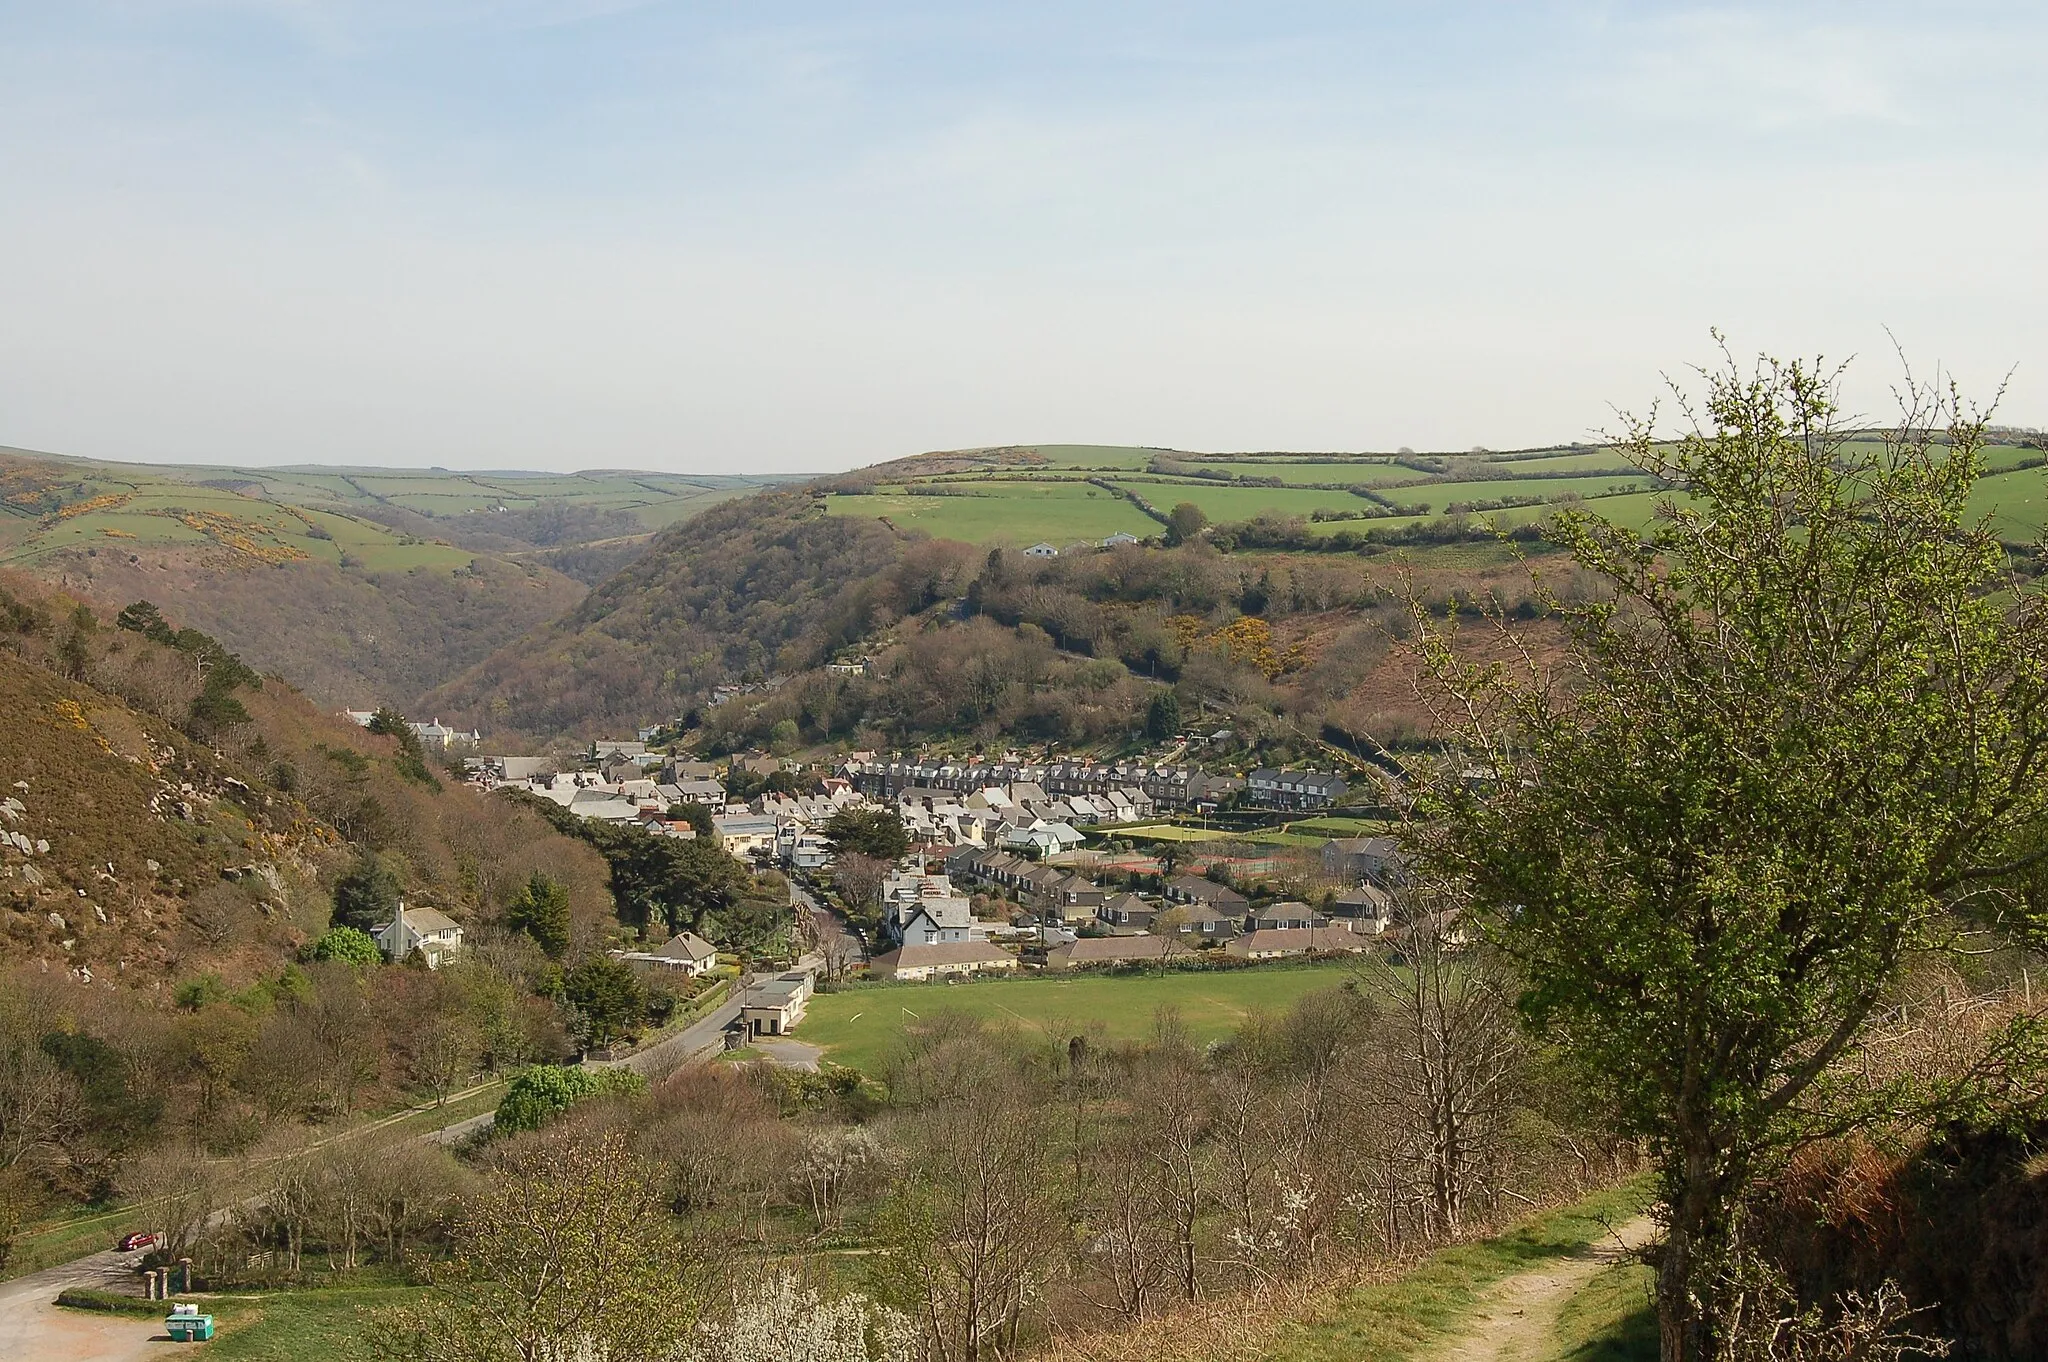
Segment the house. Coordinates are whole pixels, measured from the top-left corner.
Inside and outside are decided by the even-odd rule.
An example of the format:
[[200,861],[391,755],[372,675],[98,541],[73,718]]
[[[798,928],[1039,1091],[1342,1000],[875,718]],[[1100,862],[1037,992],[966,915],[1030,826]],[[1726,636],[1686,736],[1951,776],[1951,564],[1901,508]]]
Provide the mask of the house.
[[1110,897],[1094,911],[1098,920],[1109,926],[1142,930],[1148,929],[1161,910],[1158,904],[1127,892]]
[[1262,931],[1324,928],[1332,925],[1329,916],[1318,913],[1307,904],[1295,901],[1285,901],[1249,911],[1244,918],[1246,932],[1255,934]]
[[459,744],[473,746],[481,742],[481,734],[474,731],[465,732],[440,725],[437,717],[427,723],[408,722],[408,727],[419,739],[423,745],[445,751]]
[[1041,559],[1051,559],[1059,556],[1059,549],[1049,543],[1041,541],[1021,550],[1025,556]]
[[1260,768],[1250,773],[1246,781],[1246,794],[1253,802],[1277,808],[1302,809],[1328,807],[1348,792],[1348,785],[1341,777],[1328,773]]
[[670,757],[662,765],[659,778],[665,783],[679,783],[686,780],[715,780],[719,769],[711,762],[682,759]]
[[1336,927],[1255,930],[1226,944],[1224,950],[1229,954],[1249,960],[1260,960],[1308,954],[1341,953],[1358,953],[1366,949],[1369,943],[1364,936]]
[[671,799],[677,803],[700,803],[714,809],[723,807],[726,801],[726,790],[718,780],[710,778],[688,777],[679,776],[673,782],[665,782],[667,788],[664,793],[672,791]]
[[541,756],[503,756],[486,760],[495,767],[499,778],[508,782],[525,781],[553,774],[556,764],[553,758]]
[[417,949],[430,970],[436,968],[463,947],[463,930],[459,924],[432,907],[407,908],[401,899],[390,922],[375,934],[375,940],[388,959],[401,963]]
[[1140,541],[1138,537],[1127,532],[1118,531],[1100,541],[1103,548],[1113,548],[1126,545],[1137,545]]
[[890,935],[908,944],[919,945],[970,942],[978,935],[968,901],[957,898],[932,898],[901,905],[897,916],[885,923]]
[[1333,917],[1348,922],[1354,932],[1378,933],[1385,930],[1393,919],[1394,899],[1386,890],[1372,883],[1366,883],[1356,888],[1343,891],[1336,896],[1331,909]]
[[896,950],[875,958],[867,968],[873,978],[905,981],[918,981],[988,972],[1015,971],[1019,963],[1016,956],[986,942],[947,941],[930,944],[906,944]]
[[1183,874],[1168,882],[1164,890],[1165,897],[1174,903],[1207,904],[1233,916],[1240,916],[1249,908],[1249,899],[1229,887],[1199,876]]
[[1403,879],[1404,862],[1399,841],[1392,836],[1333,838],[1320,848],[1320,861],[1325,872],[1333,877],[1353,882],[1367,881],[1382,886],[1398,885]]
[[1210,941],[1228,941],[1237,937],[1241,930],[1237,917],[1209,904],[1193,904],[1178,907],[1173,910],[1174,931],[1183,936],[1191,936]]
[[1153,934],[1122,937],[1082,938],[1048,951],[1046,963],[1050,970],[1133,963],[1161,963],[1187,955],[1190,947],[1173,938]]
[[753,858],[756,852],[773,856],[776,846],[778,829],[775,818],[749,814],[713,816],[714,834],[721,848],[743,863]]
[[681,974],[692,978],[700,976],[716,966],[717,952],[715,947],[693,933],[685,932],[649,952],[619,952],[617,958],[643,972],[654,974]]
[[740,996],[739,1027],[747,1037],[787,1035],[802,1019],[812,988],[812,976],[806,971],[791,971],[754,985]]
[[579,816],[607,822],[624,823],[637,821],[641,815],[641,808],[637,801],[619,795],[615,790],[599,789],[579,789],[572,792],[567,803],[569,811]]

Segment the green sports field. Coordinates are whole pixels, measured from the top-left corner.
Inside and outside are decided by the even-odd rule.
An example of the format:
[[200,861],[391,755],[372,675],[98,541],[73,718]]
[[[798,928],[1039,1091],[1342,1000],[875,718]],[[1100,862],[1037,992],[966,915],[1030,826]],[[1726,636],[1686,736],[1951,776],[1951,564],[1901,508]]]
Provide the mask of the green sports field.
[[1333,963],[1301,966],[1269,965],[1236,970],[1170,972],[1138,975],[1075,974],[948,984],[869,986],[814,997],[794,1039],[825,1047],[827,1060],[875,1072],[885,1066],[905,1025],[945,1010],[968,1013],[996,1025],[1012,1026],[1028,1038],[1098,1033],[1105,1040],[1134,1040],[1149,1035],[1161,1007],[1174,1007],[1198,1044],[1224,1037],[1255,1013],[1281,1013],[1310,993],[1340,985],[1354,972],[1351,964]]

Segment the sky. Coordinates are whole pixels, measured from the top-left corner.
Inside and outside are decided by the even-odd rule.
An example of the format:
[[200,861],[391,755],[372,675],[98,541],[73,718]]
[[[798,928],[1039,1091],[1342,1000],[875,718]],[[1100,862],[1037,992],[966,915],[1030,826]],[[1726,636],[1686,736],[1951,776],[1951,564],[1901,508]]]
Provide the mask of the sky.
[[1715,354],[1714,327],[1738,354],[1855,356],[1844,393],[1852,414],[1889,416],[1900,348],[1923,377],[1940,367],[2019,425],[2048,425],[2048,92],[2038,73],[2048,8],[2035,2],[1690,4],[1321,2],[675,3],[646,0],[0,0],[0,444],[134,460],[811,472],[943,448],[1046,442],[1141,444],[1200,450],[1503,449],[1593,438]]

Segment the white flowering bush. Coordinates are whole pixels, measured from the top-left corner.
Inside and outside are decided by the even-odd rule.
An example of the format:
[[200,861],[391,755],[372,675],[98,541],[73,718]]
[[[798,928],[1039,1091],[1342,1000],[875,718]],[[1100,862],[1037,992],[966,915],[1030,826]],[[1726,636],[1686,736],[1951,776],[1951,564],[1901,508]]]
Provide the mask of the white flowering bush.
[[908,1318],[855,1292],[829,1300],[787,1274],[738,1291],[729,1315],[700,1324],[701,1340],[688,1355],[688,1362],[912,1362],[916,1354],[916,1334]]

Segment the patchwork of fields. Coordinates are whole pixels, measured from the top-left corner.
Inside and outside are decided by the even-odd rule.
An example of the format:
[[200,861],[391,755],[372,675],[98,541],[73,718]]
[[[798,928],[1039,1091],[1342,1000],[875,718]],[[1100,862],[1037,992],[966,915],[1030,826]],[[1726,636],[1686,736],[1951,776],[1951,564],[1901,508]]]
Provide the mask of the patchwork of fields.
[[[917,459],[890,465],[865,489],[834,494],[826,503],[832,514],[883,518],[897,527],[975,543],[1020,547],[1043,541],[1062,549],[1098,542],[1119,532],[1146,538],[1160,534],[1166,513],[1182,502],[1198,506],[1211,523],[1236,523],[1260,517],[1298,518],[1310,533],[1388,531],[1423,525],[1457,513],[1502,528],[1542,521],[1566,505],[1580,505],[1624,527],[1643,528],[1671,494],[1653,475],[1632,467],[1615,451],[1591,447],[1456,455],[1233,454],[1225,456],[1141,448],[1051,445],[942,456],[921,475]],[[1988,450],[1987,471],[1971,507],[2009,541],[2031,542],[2048,523],[2048,470],[2039,449],[2001,445]]]

